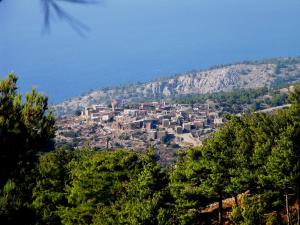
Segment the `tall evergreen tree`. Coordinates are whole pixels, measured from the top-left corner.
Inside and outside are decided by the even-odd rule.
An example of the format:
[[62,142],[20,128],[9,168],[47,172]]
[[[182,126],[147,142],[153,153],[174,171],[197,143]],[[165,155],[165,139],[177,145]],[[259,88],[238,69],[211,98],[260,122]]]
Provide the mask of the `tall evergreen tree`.
[[[17,77],[13,74],[9,74],[7,78],[0,82],[0,173],[0,198],[5,200],[0,200],[0,220],[7,224],[13,223],[15,219],[24,217],[22,222],[25,224],[30,214],[28,211],[28,203],[31,197],[31,187],[32,181],[30,175],[31,171],[34,167],[40,152],[48,151],[54,147],[52,139],[54,136],[54,118],[48,110],[47,97],[33,89],[30,93],[26,94],[26,98],[22,101],[22,96],[17,91]],[[18,217],[14,216],[16,213]]]

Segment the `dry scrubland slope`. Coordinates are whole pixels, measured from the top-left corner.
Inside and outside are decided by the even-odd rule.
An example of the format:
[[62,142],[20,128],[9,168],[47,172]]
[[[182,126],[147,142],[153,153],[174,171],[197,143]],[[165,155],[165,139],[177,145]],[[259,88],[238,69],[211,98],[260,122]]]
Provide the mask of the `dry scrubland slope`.
[[300,80],[300,57],[291,57],[287,58],[279,58],[257,61],[240,63],[229,65],[219,66],[205,70],[189,72],[179,75],[148,82],[110,88],[106,88],[90,92],[79,97],[72,98],[54,106],[58,115],[64,115],[73,114],[78,109],[93,104],[107,104],[113,99],[123,100],[131,102],[153,99],[158,99],[171,97],[177,95],[181,95],[194,93],[203,94],[224,91],[229,91],[236,89],[260,88],[265,86],[269,87],[273,87],[293,82]]

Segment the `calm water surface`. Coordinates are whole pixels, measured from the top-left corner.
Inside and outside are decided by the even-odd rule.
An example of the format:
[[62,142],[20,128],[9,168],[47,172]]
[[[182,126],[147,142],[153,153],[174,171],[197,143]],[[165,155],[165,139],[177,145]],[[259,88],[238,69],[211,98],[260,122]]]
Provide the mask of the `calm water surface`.
[[28,91],[32,85],[49,95],[52,103],[77,95],[92,88],[95,89],[106,86],[150,80],[163,76],[194,69],[204,68],[217,64],[222,64],[254,59],[279,56],[293,56],[300,55],[300,0],[107,0],[98,5],[78,6],[61,2],[62,7],[89,27],[90,30],[81,36],[64,22],[55,19],[51,26],[50,34],[43,34],[43,17],[40,0],[3,0],[0,4],[0,77],[2,78],[10,71],[15,71],[20,78],[21,91]]

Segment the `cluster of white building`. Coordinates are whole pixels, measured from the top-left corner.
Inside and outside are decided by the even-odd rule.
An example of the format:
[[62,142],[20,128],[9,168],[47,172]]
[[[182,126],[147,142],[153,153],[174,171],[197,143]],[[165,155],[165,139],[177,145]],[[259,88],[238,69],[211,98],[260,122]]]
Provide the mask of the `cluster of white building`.
[[141,130],[147,132],[149,139],[153,140],[158,139],[162,141],[170,138],[176,138],[177,142],[184,141],[185,137],[189,140],[194,138],[196,140],[202,136],[211,132],[215,129],[223,124],[223,119],[220,111],[216,111],[213,107],[208,104],[195,105],[193,106],[181,104],[176,104],[172,105],[163,103],[153,102],[149,102],[143,103],[136,107],[127,109],[118,106],[116,101],[112,101],[112,107],[100,105],[94,105],[90,107],[86,107],[82,112],[82,119],[110,127],[111,131],[126,131]]

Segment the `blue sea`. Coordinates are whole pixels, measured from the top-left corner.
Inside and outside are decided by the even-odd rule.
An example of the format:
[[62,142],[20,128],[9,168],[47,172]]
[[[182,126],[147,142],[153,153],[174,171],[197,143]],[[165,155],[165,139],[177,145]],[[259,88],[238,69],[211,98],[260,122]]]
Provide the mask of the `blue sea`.
[[19,76],[19,85],[22,92],[28,91],[33,85],[50,97],[50,102],[55,103],[90,90],[108,86],[146,81],[163,76],[175,74],[196,69],[203,69],[214,65],[281,56],[300,56],[300,0],[101,0],[96,4],[85,5],[69,3],[64,1],[52,0],[71,17],[79,21],[86,27],[79,32],[68,23],[67,17],[58,17],[54,12],[50,10],[50,26],[46,29],[44,22],[43,0],[1,0],[0,5],[0,78],[5,77],[7,73],[13,71]]

